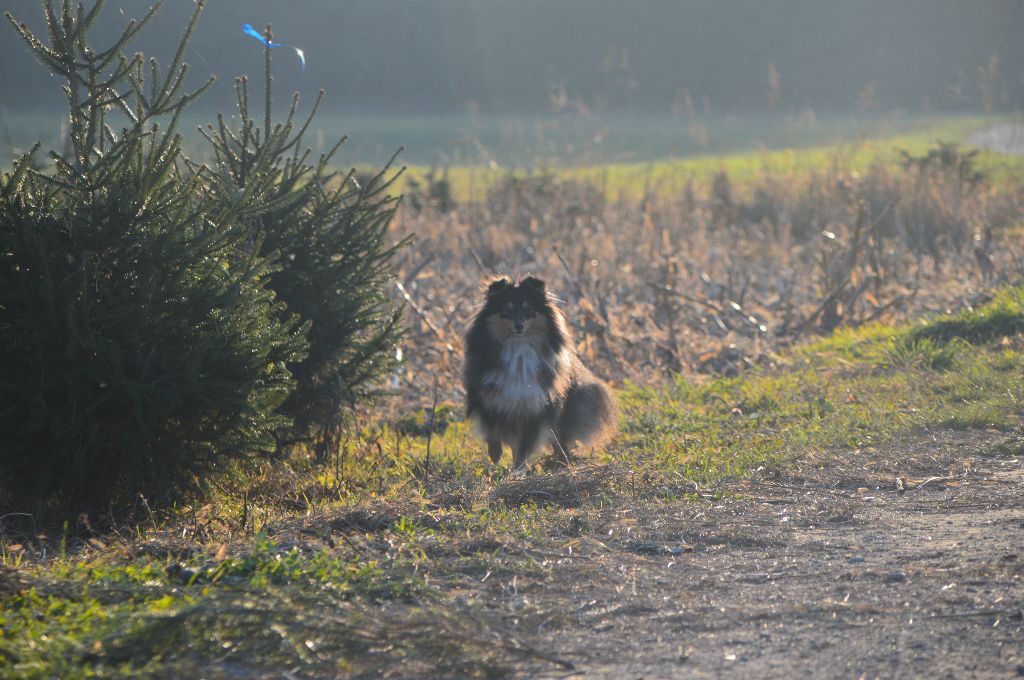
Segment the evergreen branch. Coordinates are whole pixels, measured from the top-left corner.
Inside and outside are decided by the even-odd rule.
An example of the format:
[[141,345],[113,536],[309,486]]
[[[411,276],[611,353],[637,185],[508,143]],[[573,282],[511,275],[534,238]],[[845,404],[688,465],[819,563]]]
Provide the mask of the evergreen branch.
[[[63,33],[61,29],[61,23],[54,11],[50,0],[43,0],[42,5],[48,33],[50,44],[56,48],[60,48],[62,54],[67,52],[67,46],[63,44]],[[66,10],[68,0],[64,0],[63,4]]]
[[157,61],[153,56],[148,61],[149,67],[149,76],[148,80],[149,84],[149,101],[148,108],[151,112],[158,109],[160,105],[161,85],[161,78]]
[[133,41],[140,31],[146,27],[162,6],[164,0],[157,0],[147,11],[141,20],[137,20],[134,18],[129,19],[120,37],[108,48],[97,54],[97,58],[102,62],[111,56],[116,56],[121,54],[124,48],[129,42]]
[[21,158],[15,165],[13,172],[6,175],[0,191],[0,198],[4,201],[10,200],[14,196],[22,191],[23,184],[30,171],[34,156],[41,146],[41,142],[36,142],[30,150],[25,154]]
[[[72,4],[70,0],[62,0],[61,7],[62,7],[61,16],[61,27],[65,35],[69,38],[71,38],[74,32],[74,17],[72,13]],[[49,0],[45,1],[49,4]],[[73,43],[75,41],[69,41]]]
[[195,8],[187,24],[174,56],[168,68],[168,74],[180,71],[183,79],[187,65],[183,65],[183,59],[185,50],[193,34],[198,20],[206,4],[206,0],[197,0]]
[[265,118],[264,133],[265,138],[269,139],[271,130],[271,119],[272,103],[271,88],[272,84],[271,65],[271,56],[272,34],[271,25],[267,23],[265,31],[265,93],[264,114]]
[[78,22],[82,29],[83,33],[88,31],[99,16],[106,0],[97,0],[84,18],[80,17]]
[[[319,111],[321,105],[325,95],[325,91],[320,89],[309,114],[306,119],[300,127],[295,137],[296,141],[296,152],[303,138],[311,123]],[[307,149],[307,155],[309,152]]]
[[19,23],[9,11],[4,11],[5,17],[26,44],[35,57],[48,69],[66,77],[66,64],[60,60],[59,54],[44,44],[39,39],[24,23]]
[[[82,24],[84,17],[84,4],[79,2],[77,6],[77,11],[70,25],[74,28],[71,38],[71,42],[82,52],[86,51],[85,35]],[[103,5],[103,0],[97,0],[96,5]]]

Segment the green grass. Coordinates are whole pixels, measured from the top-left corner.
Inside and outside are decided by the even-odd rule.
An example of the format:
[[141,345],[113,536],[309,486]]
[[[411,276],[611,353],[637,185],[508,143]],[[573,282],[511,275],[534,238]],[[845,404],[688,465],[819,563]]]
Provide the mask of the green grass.
[[[0,675],[7,677],[89,677],[95,672],[117,678],[158,670],[164,674],[180,669],[184,678],[214,660],[237,659],[242,668],[258,669],[316,662],[316,647],[334,648],[331,663],[319,664],[320,671],[338,670],[339,651],[360,656],[368,645],[364,634],[385,635],[371,617],[370,608],[392,600],[430,599],[430,589],[406,557],[391,560],[386,572],[376,560],[352,560],[323,549],[299,549],[258,535],[242,554],[219,559],[207,550],[181,562],[170,556],[132,558],[122,554],[85,559],[62,557],[38,568],[22,569],[21,576],[32,580],[32,585],[3,596],[0,614]],[[316,619],[327,606],[333,610],[327,617],[338,629],[322,629]],[[315,627],[320,637],[303,637]],[[348,616],[340,623],[334,616]],[[349,669],[367,666],[353,663]]]
[[[343,135],[350,137],[337,161],[371,171],[385,162],[403,145],[408,146],[396,163],[407,166],[400,190],[408,189],[408,179],[423,180],[433,165],[447,169],[455,201],[482,200],[488,187],[508,173],[547,168],[559,178],[590,181],[603,189],[608,200],[637,199],[649,193],[665,196],[678,195],[688,182],[708,183],[717,172],[727,172],[737,187],[767,176],[785,179],[828,168],[863,173],[873,162],[892,162],[902,149],[919,156],[938,141],[962,141],[973,131],[1011,119],[996,116],[962,115],[891,118],[850,115],[823,115],[813,124],[803,124],[781,115],[722,116],[708,120],[711,142],[703,147],[689,140],[686,121],[663,116],[598,118],[493,116],[474,119],[459,117],[350,117],[325,114],[318,117],[306,141],[317,154]],[[25,150],[37,139],[46,147],[59,145],[60,118],[50,112],[0,111],[0,151]],[[979,169],[988,172],[997,187],[1024,171],[1024,159],[987,152],[979,156]],[[208,151],[194,130],[215,117],[191,112],[181,124],[189,154],[200,159]],[[494,157],[499,163],[489,167],[486,160]]]
[[[305,141],[318,154],[342,136],[349,137],[341,156],[345,163],[379,165],[385,162],[402,146],[401,162],[416,166],[449,165],[462,167],[485,166],[492,160],[504,168],[520,168],[638,162],[676,157],[734,154],[751,150],[811,147],[833,144],[840,140],[870,139],[902,134],[958,135],[1004,119],[996,116],[915,114],[823,113],[816,116],[794,116],[781,113],[703,114],[696,119],[688,115],[632,114],[386,115],[341,115],[323,109],[313,122]],[[0,106],[0,153],[29,148],[38,140],[48,147],[59,147],[63,112],[56,110],[22,110]],[[195,129],[216,121],[216,114],[192,108],[182,116],[180,126],[190,155],[203,155],[205,147]],[[691,126],[695,123],[705,135],[694,135]]]
[[[654,158],[650,160],[575,165],[571,167],[552,166],[549,171],[562,180],[574,179],[591,182],[603,189],[608,200],[635,200],[649,193],[665,197],[681,194],[688,182],[707,185],[718,172],[725,172],[738,187],[766,177],[781,179],[805,176],[813,171],[828,169],[846,172],[865,172],[874,162],[891,163],[897,161],[901,150],[916,156],[924,154],[938,142],[961,142],[972,132],[1004,120],[993,118],[965,116],[934,120],[926,119],[895,135],[884,127],[846,136],[837,131],[828,141],[816,138],[812,144],[801,146],[731,148],[701,152],[697,149],[679,158]],[[488,187],[510,171],[502,167],[489,168],[484,165],[457,165],[448,168],[448,178],[456,201],[483,200]],[[994,186],[1002,186],[1024,173],[1024,158],[985,151],[978,155],[978,169],[989,174]],[[430,170],[430,166],[411,164],[406,169],[406,182],[410,178],[421,182]]]
[[[1008,288],[976,310],[898,327],[877,325],[842,330],[827,339],[789,351],[773,366],[697,384],[680,378],[661,388],[623,388],[623,430],[612,455],[619,471],[585,497],[583,508],[488,502],[488,493],[499,480],[485,464],[483,448],[458,421],[432,437],[429,472],[422,418],[406,417],[395,427],[376,423],[351,432],[338,459],[320,467],[294,460],[286,474],[259,479],[244,501],[232,493],[195,512],[186,511],[130,541],[107,537],[108,547],[88,545],[56,557],[26,559],[16,545],[4,544],[0,585],[0,675],[7,677],[130,677],[138,675],[252,675],[297,666],[312,674],[374,675],[399,668],[409,676],[497,677],[526,653],[458,594],[491,577],[544,579],[549,570],[544,555],[566,543],[566,531],[588,531],[587,514],[639,503],[685,502],[695,483],[713,490],[716,481],[743,477],[760,466],[778,469],[809,456],[834,456],[890,442],[922,428],[1020,428],[1024,404],[1024,288]],[[258,533],[234,518],[247,515],[261,518]]]
[[914,329],[910,336],[915,340],[932,340],[942,342],[948,342],[954,339],[961,339],[970,343],[983,343],[1024,332],[1024,291],[1020,287],[1001,290],[989,303],[977,310],[967,310],[949,318],[941,319]]
[[[926,325],[891,330],[878,326],[859,331],[850,331],[784,358],[783,367],[697,385],[680,380],[670,389],[630,389],[625,396],[627,454],[634,456],[637,464],[653,459],[657,465],[672,468],[702,484],[742,474],[759,466],[775,466],[807,453],[856,449],[882,444],[915,429],[931,427],[1016,427],[1024,414],[1024,362],[1019,343],[982,349],[958,337],[945,341],[917,336],[947,322],[943,320]],[[1024,311],[1018,311],[1017,321],[1024,319]],[[977,315],[990,314],[986,306]]]
[[1019,427],[1024,410],[1024,361],[1019,335],[1024,331],[1024,287],[1003,289],[988,303],[975,310],[896,328],[875,324],[855,329],[844,329],[825,340],[803,347],[780,359],[781,365],[731,378],[716,379],[699,385],[678,378],[673,388],[631,389],[624,394],[626,447],[638,462],[654,457],[659,465],[674,467],[698,480],[707,481],[741,473],[763,464],[773,464],[808,451],[825,451],[873,446],[919,427]]

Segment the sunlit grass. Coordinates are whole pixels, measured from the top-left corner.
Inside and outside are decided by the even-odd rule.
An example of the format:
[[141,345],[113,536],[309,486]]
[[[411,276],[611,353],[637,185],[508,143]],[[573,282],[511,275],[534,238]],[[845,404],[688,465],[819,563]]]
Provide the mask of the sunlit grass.
[[[846,171],[865,171],[873,162],[894,162],[900,148],[918,156],[939,140],[959,142],[978,129],[1012,120],[1006,117],[966,115],[877,118],[844,115],[823,116],[815,123],[803,126],[783,116],[749,116],[707,120],[714,134],[711,144],[703,147],[686,140],[687,121],[659,117],[610,118],[607,125],[617,143],[588,141],[604,124],[594,121],[553,118],[544,124],[507,115],[476,120],[459,117],[353,117],[324,114],[305,141],[315,153],[324,152],[328,143],[346,135],[350,137],[337,160],[370,171],[378,168],[403,146],[409,147],[397,156],[396,167],[407,166],[399,189],[405,188],[409,179],[422,181],[432,167],[446,169],[456,201],[483,200],[488,187],[506,174],[549,171],[560,177],[587,180],[604,189],[607,200],[635,199],[649,193],[669,195],[682,191],[688,182],[707,183],[718,172],[726,172],[737,186],[768,175],[783,179],[829,168]],[[60,144],[60,118],[47,112],[2,112],[9,148],[0,151],[26,150],[38,139],[47,147]],[[1023,159],[985,152],[979,160],[981,169],[990,173],[996,186],[1024,168]],[[200,160],[208,153],[195,130],[214,119],[199,113],[189,113],[181,123],[189,155]],[[506,162],[504,156],[515,153],[516,161]],[[538,126],[548,131],[543,134],[533,129]]]
[[[49,559],[24,559],[22,546],[4,545],[2,567],[10,570],[8,583],[0,585],[0,674],[9,677],[130,677],[148,673],[185,676],[213,667],[226,674],[251,674],[300,665],[318,674],[377,674],[399,666],[410,674],[476,676],[500,674],[508,654],[469,606],[450,602],[468,578],[474,583],[495,576],[544,578],[549,569],[542,555],[565,542],[566,526],[587,527],[576,510],[559,505],[513,504],[488,499],[503,477],[487,465],[481,444],[449,410],[442,431],[429,435],[428,413],[370,422],[350,431],[336,457],[318,464],[302,455],[270,469],[241,493],[228,489],[204,508],[186,508],[130,541],[108,537]],[[622,433],[613,449],[592,462],[616,465],[618,472],[586,499],[586,508],[619,508],[631,502],[654,503],[689,498],[693,488],[712,489],[721,480],[741,478],[759,468],[780,469],[807,456],[844,456],[853,450],[882,445],[923,428],[1018,428],[1024,415],[1024,289],[1010,287],[976,310],[897,327],[878,324],[842,330],[822,341],[786,352],[771,366],[700,382],[680,378],[662,387],[620,389],[623,411]]]
[[[778,149],[753,149],[642,161],[533,168],[532,172],[551,172],[556,178],[588,181],[603,189],[607,200],[635,200],[650,194],[668,196],[680,194],[689,183],[708,185],[717,173],[725,172],[738,187],[763,178],[796,178],[829,169],[839,172],[864,172],[874,163],[895,163],[901,158],[900,150],[916,156],[923,155],[939,141],[960,143],[972,132],[1002,121],[996,118],[966,116],[934,121],[923,121],[918,131],[892,135],[884,131],[855,135],[829,143]],[[510,169],[480,165],[454,165],[446,170],[455,201],[482,201],[489,186],[507,174]],[[977,159],[978,169],[989,174],[994,186],[1001,186],[1024,171],[1024,158],[985,151]],[[405,168],[406,180],[423,181],[432,168],[413,164]]]

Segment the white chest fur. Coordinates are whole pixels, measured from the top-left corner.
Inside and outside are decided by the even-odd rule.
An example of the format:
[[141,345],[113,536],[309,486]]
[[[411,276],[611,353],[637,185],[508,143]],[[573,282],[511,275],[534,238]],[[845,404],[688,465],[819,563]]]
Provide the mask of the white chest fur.
[[540,375],[544,362],[535,349],[528,341],[510,340],[505,342],[500,352],[498,366],[486,374],[482,380],[485,385],[495,388],[492,394],[492,406],[506,412],[535,413],[543,409],[547,402],[547,396],[540,382]]

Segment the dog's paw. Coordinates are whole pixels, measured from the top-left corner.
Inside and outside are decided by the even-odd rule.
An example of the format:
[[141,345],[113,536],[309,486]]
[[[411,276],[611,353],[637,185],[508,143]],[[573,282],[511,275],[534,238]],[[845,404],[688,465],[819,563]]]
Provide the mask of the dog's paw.
[[529,470],[529,466],[525,464],[510,469],[507,477],[514,478],[525,478],[528,474]]

